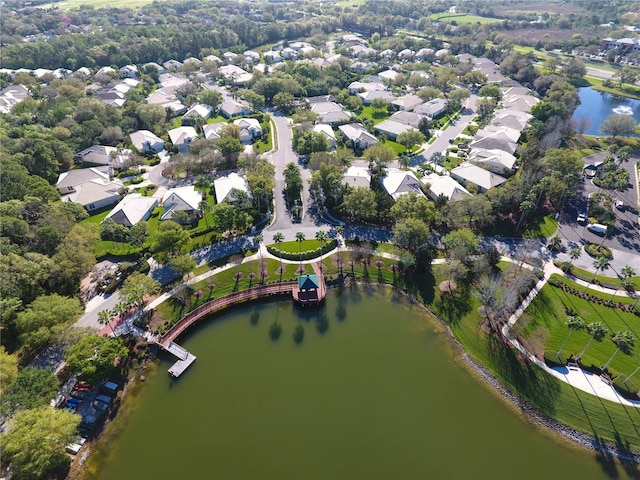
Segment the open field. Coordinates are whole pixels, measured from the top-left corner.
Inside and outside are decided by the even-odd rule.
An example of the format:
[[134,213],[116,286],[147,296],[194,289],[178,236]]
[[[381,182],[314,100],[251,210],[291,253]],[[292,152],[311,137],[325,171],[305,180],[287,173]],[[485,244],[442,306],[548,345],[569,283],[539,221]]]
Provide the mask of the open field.
[[500,22],[503,21],[500,19],[483,17],[474,15],[464,14],[465,13],[457,14],[453,14],[446,12],[431,15],[431,19],[435,21],[451,22],[455,22],[459,24],[479,23],[484,24]]

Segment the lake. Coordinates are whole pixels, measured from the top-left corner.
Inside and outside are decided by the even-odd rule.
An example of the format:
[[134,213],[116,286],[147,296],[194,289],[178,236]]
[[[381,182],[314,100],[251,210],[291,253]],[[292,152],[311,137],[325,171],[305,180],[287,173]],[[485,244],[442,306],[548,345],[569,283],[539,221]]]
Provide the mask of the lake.
[[[393,478],[472,479],[591,479],[608,478],[592,454],[569,447],[544,433],[506,405],[501,398],[481,384],[461,364],[460,355],[437,320],[390,289],[359,287],[345,291],[331,290],[322,309],[302,312],[289,301],[265,302],[229,310],[193,329],[178,341],[198,358],[182,378],[173,381],[166,372],[173,360],[165,357],[149,373],[146,381],[125,399],[121,411],[85,464],[85,479],[389,479]],[[276,319],[284,329],[278,341],[269,339],[269,327]],[[295,344],[292,334],[298,323],[306,329],[302,344]],[[323,333],[318,325],[328,326]]]
[[585,129],[584,133],[590,135],[601,135],[599,128],[601,123],[608,117],[616,113],[622,114],[633,115],[637,123],[640,123],[640,100],[636,100],[623,97],[619,97],[606,93],[597,91],[589,87],[578,88],[581,103],[574,113],[573,117],[577,122],[584,118],[588,118],[591,124]]

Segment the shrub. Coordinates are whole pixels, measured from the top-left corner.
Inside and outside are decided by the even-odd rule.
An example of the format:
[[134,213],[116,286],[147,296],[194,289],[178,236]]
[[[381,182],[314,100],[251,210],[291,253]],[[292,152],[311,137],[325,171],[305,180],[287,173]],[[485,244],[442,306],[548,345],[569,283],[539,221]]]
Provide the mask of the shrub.
[[597,258],[604,255],[607,259],[611,259],[612,255],[611,250],[607,247],[592,243],[588,243],[590,244],[585,245],[584,249],[586,253],[595,258]]
[[283,259],[296,261],[300,259],[307,260],[319,257],[321,254],[323,255],[337,247],[337,242],[334,238],[325,244],[322,248],[318,248],[313,250],[305,251],[301,253],[284,252],[278,249],[272,245],[267,246],[268,251],[273,255]]
[[145,180],[140,176],[138,176],[131,179],[131,184],[136,185],[141,183]]

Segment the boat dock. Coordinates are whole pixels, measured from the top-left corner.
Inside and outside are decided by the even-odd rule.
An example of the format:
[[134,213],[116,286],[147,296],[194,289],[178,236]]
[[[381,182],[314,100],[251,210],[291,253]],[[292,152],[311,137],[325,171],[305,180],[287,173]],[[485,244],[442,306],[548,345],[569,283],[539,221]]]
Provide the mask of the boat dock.
[[182,347],[172,341],[171,341],[165,346],[161,344],[165,351],[166,351],[177,357],[178,359],[171,367],[168,371],[171,376],[177,378],[188,369],[189,366],[196,360],[196,356],[192,354]]

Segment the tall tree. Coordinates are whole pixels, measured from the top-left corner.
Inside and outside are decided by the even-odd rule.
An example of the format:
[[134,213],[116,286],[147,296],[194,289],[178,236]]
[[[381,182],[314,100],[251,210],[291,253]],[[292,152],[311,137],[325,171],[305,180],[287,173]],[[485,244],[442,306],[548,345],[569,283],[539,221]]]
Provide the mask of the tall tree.
[[611,136],[614,140],[618,136],[626,136],[632,133],[636,127],[636,123],[632,115],[613,114],[605,119],[600,125],[600,131]]
[[[276,232],[273,236],[273,240],[276,245],[279,246],[284,240],[284,235],[280,232]],[[279,269],[280,271],[280,279],[282,279],[283,265],[282,259],[282,255],[279,255],[280,265]]]
[[414,218],[408,218],[397,223],[393,230],[393,242],[399,246],[407,249],[412,252],[414,252],[422,245],[423,245],[429,241],[430,235],[427,225],[421,220]]
[[606,370],[612,361],[619,351],[622,351],[627,354],[630,354],[633,349],[634,345],[635,339],[634,335],[629,331],[619,331],[613,336],[612,341],[616,346],[617,348],[605,364],[603,365],[602,370]]
[[301,269],[302,263],[301,255],[302,253],[302,245],[305,240],[305,234],[302,232],[298,232],[295,234],[296,240],[299,244],[299,256],[300,268],[300,272],[302,272],[302,267]]
[[70,458],[65,452],[65,447],[75,433],[81,417],[63,410],[50,409],[49,405],[20,412],[11,420],[11,427],[6,434],[2,435],[3,455],[3,461],[11,463],[14,477],[25,479],[49,478],[48,473],[59,467],[70,464]]
[[582,358],[594,339],[598,341],[602,340],[608,332],[608,330],[602,322],[591,322],[586,327],[587,331],[590,335],[590,339],[582,351],[577,358],[578,362]]
[[47,405],[51,399],[55,397],[58,392],[59,384],[57,377],[54,375],[51,369],[42,369],[30,367],[25,367],[18,374],[14,382],[10,385],[0,401],[0,411],[3,415],[10,414],[18,410],[26,410],[37,407]]
[[569,330],[569,332],[565,340],[562,345],[557,354],[557,358],[560,359],[561,354],[563,350],[570,338],[573,332],[579,330],[583,329],[587,326],[584,321],[581,317],[574,315],[569,315],[567,318],[566,325]]
[[592,278],[585,289],[583,293],[587,291],[590,286],[595,280],[599,271],[603,271],[608,269],[610,265],[609,260],[605,256],[601,256],[594,260],[593,265],[596,269]]
[[87,381],[92,382],[105,378],[107,376],[118,372],[120,364],[127,358],[128,350],[121,339],[117,338],[94,335],[90,335],[81,339],[65,353],[65,358],[71,370],[80,374],[81,378]]

